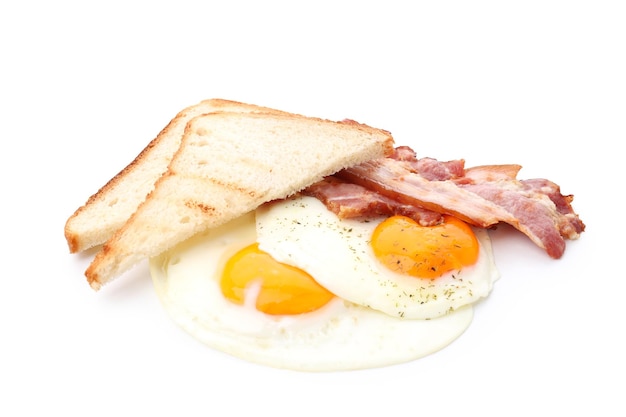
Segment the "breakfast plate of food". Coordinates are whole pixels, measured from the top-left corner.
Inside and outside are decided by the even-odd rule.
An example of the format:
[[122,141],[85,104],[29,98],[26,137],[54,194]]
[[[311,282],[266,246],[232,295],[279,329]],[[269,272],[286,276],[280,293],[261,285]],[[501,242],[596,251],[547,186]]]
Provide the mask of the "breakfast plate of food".
[[575,210],[573,194],[563,194],[559,185],[547,178],[521,178],[521,165],[508,163],[468,166],[464,159],[442,160],[419,155],[412,147],[398,142],[391,132],[349,119],[331,120],[221,98],[204,100],[181,110],[124,169],[99,188],[66,220],[64,231],[69,251],[76,254],[97,248],[84,276],[93,290],[105,292],[108,284],[147,259],[155,292],[172,321],[209,348],[264,366],[300,372],[333,372],[376,368],[414,361],[439,351],[460,338],[474,320],[474,306],[489,296],[501,275],[491,235],[500,225],[521,236],[555,262],[566,253],[568,243],[584,237],[585,223]]
[[616,144],[626,137],[624,58],[624,15],[606,3],[541,2],[474,2],[362,3],[225,2],[82,4],[11,2],[5,14],[1,100],[6,147],[2,167],[5,273],[0,297],[3,337],[0,365],[4,392],[0,415],[88,414],[106,416],[143,415],[205,416],[217,413],[316,417],[341,414],[454,416],[626,415],[619,380],[626,373],[623,300],[626,284],[621,271],[621,154]]

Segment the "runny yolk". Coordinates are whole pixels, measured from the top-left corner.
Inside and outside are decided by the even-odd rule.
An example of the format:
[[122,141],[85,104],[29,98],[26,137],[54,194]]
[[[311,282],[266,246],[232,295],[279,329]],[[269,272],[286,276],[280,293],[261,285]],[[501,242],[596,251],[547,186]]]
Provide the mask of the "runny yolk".
[[472,265],[478,260],[479,247],[477,239],[469,225],[453,216],[444,216],[444,222],[440,225],[424,227],[408,217],[400,216],[393,216],[382,222],[375,230],[372,236],[371,245],[375,255],[382,263],[393,271],[412,276],[431,279],[437,278],[450,271],[457,270],[464,266]]
[[239,251],[228,260],[223,271],[221,279],[221,291],[225,297],[238,304],[244,304],[247,291],[257,285],[258,292],[256,300],[256,309],[262,312],[273,315],[291,315],[311,312],[323,306],[335,296],[320,285],[307,273],[295,267],[278,262],[267,253],[259,249],[258,244],[255,243]]

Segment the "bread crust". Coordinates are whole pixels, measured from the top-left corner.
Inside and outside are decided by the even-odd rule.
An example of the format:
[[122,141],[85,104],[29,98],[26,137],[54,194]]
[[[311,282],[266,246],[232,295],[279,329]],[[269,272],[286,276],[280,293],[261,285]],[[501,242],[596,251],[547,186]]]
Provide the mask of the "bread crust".
[[69,217],[64,226],[64,233],[70,253],[76,253],[104,243],[126,222],[152,189],[157,179],[167,171],[167,166],[180,145],[187,122],[198,115],[220,111],[243,112],[276,113],[287,114],[286,112],[266,107],[229,100],[214,98],[199,102],[180,111],[144,149],[124,168],[103,186]]
[[214,112],[195,116],[187,122],[183,137],[164,174],[160,176],[146,198],[104,245],[85,273],[89,284],[96,290],[129,269],[141,260],[156,255],[199,232],[217,226],[255,209],[264,202],[286,197],[339,170],[371,159],[389,154],[393,149],[393,138],[389,132],[352,121],[337,122],[272,110],[268,112]]

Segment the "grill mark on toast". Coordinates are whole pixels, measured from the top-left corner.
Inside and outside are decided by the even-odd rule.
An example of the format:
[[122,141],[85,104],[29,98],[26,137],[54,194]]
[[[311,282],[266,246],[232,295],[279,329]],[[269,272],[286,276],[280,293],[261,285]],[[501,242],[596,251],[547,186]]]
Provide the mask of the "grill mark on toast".
[[256,190],[233,183],[222,181],[216,178],[209,178],[204,180],[206,180],[223,188],[228,191],[232,191],[255,198],[260,197],[266,194],[265,192],[260,193]]
[[185,206],[192,209],[198,209],[207,215],[212,215],[216,212],[217,208],[201,202],[190,200],[186,201],[185,202]]
[[[218,225],[251,210],[266,201],[284,197],[340,169],[378,157],[392,149],[393,140],[390,134],[379,129],[352,126],[330,121],[287,114],[223,112],[210,112],[190,120],[180,145],[165,171],[159,174],[153,189],[127,221],[114,235],[96,257],[85,274],[94,289],[120,275],[142,259],[157,254],[201,229]],[[196,141],[198,132],[189,127],[206,127],[207,140]],[[291,175],[302,171],[303,179]],[[219,131],[209,135],[212,127],[217,127]],[[286,156],[285,161],[275,155]]]

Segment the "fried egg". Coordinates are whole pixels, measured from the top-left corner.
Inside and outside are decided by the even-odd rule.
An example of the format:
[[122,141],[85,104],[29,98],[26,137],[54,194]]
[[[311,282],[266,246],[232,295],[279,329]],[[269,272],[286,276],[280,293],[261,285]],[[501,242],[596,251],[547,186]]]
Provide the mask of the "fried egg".
[[[472,303],[488,292],[497,275],[487,234],[476,233],[476,253],[470,266],[463,266],[451,261],[453,270],[436,277],[415,277],[410,263],[388,255],[385,233],[394,234],[396,219],[340,220],[313,197],[299,197],[271,203],[224,225],[193,237],[150,261],[150,270],[158,296],[173,320],[194,337],[211,347],[248,361],[279,368],[307,371],[330,371],[369,368],[391,365],[421,358],[445,347],[461,335],[471,323],[473,314]],[[452,288],[464,295],[451,297]]]
[[311,274],[319,284],[345,300],[381,311],[392,316],[415,319],[435,318],[466,305],[471,304],[488,295],[499,276],[487,231],[483,229],[473,229],[459,220],[447,216],[445,225],[434,227],[422,227],[410,219],[400,216],[363,219],[340,219],[313,196],[268,203],[257,210],[257,239],[261,249],[271,254],[277,261],[294,266]]

